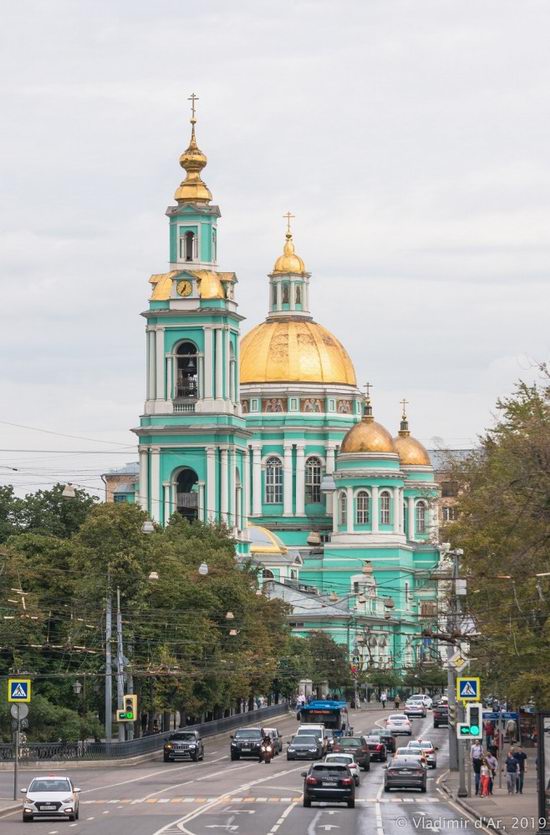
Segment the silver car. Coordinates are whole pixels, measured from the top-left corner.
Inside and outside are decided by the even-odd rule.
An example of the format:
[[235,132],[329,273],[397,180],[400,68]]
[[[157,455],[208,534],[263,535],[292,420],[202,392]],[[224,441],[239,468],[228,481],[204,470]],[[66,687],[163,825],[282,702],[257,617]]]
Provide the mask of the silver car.
[[25,794],[22,817],[23,822],[29,822],[36,818],[53,817],[64,817],[71,821],[79,820],[79,796],[80,788],[75,788],[70,778],[61,776],[35,777],[27,788],[20,790]]

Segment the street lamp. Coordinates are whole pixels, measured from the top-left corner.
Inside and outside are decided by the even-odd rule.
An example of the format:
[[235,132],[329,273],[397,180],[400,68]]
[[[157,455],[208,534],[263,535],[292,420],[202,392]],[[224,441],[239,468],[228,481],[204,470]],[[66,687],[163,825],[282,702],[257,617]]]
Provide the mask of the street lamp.
[[74,694],[78,697],[82,691],[82,684],[80,681],[76,680],[72,685]]
[[143,534],[150,534],[154,532],[155,528],[153,523],[150,519],[146,519],[143,523],[141,530]]
[[199,566],[198,568],[198,572],[201,576],[205,576],[209,574],[209,570],[208,566],[206,562],[202,562]]
[[153,582],[155,582],[159,580],[159,575],[157,571],[151,571],[148,576],[148,581]]
[[62,498],[69,499],[76,498],[76,492],[74,487],[71,483],[67,483],[64,487],[62,494]]
[[225,616],[226,620],[234,620],[235,617],[233,612],[232,611],[228,611]]

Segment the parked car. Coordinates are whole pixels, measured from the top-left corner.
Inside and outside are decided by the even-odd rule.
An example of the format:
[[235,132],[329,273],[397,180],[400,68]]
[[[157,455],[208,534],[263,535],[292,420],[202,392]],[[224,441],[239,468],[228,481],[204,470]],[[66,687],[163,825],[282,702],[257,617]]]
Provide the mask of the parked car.
[[175,732],[169,736],[164,745],[164,762],[168,762],[188,758],[195,761],[204,759],[204,746],[202,740],[198,731],[182,731]]
[[371,761],[376,760],[380,762],[385,762],[387,757],[387,753],[385,745],[379,735],[367,735],[366,740],[370,755]]
[[394,735],[403,734],[411,736],[412,732],[411,723],[408,717],[403,713],[397,713],[389,716],[386,722],[386,729],[390,731]]
[[329,801],[344,802],[351,808],[355,808],[355,783],[350,770],[345,764],[337,763],[323,763],[312,764],[308,772],[301,772],[304,778],[303,801],[303,807],[310,807],[313,801],[325,802]]
[[436,704],[433,709],[433,727],[436,728],[440,727],[442,725],[449,725],[449,719],[448,704]]
[[365,771],[370,770],[370,754],[366,738],[365,736],[352,736],[348,737],[342,737],[336,740],[333,749],[333,753],[351,753],[360,767]]
[[330,753],[325,756],[324,762],[339,763],[345,764],[351,771],[356,787],[360,786],[360,769],[358,764],[355,760],[353,754],[341,753]]
[[265,733],[271,737],[273,744],[274,754],[276,755],[282,752],[283,748],[283,740],[281,735],[277,728],[264,728]]
[[427,711],[422,699],[418,699],[414,700],[408,700],[405,704],[404,711],[403,711],[408,718],[425,718],[427,715]]
[[79,820],[79,798],[80,788],[75,788],[70,777],[62,776],[41,776],[33,779],[28,788],[22,788],[20,792],[24,794],[22,818],[23,822],[31,822],[34,818],[55,817],[63,817],[71,821]]
[[396,741],[394,736],[390,731],[385,728],[373,727],[367,732],[366,736],[378,736],[384,744],[386,748],[387,753],[394,753],[396,749]]
[[321,759],[323,756],[323,750],[321,741],[316,734],[308,734],[302,733],[295,735],[288,745],[287,750],[287,760],[306,759]]
[[424,755],[428,766],[435,769],[437,765],[436,751],[439,750],[428,740],[418,739],[420,740],[409,741],[407,748],[412,751],[419,751]]
[[427,786],[427,769],[419,762],[418,758],[403,756],[396,756],[386,768],[384,780],[384,791],[388,792],[393,788],[404,789],[413,788],[417,788],[425,794]]
[[262,738],[261,728],[243,728],[237,730],[234,735],[231,735],[230,754],[231,760],[237,760],[245,756],[251,756],[259,758]]

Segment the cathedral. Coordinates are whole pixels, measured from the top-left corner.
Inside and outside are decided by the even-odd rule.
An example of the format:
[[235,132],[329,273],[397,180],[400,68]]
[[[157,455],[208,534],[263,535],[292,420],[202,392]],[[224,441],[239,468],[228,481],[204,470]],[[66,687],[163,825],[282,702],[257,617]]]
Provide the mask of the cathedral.
[[134,489],[118,490],[115,500],[137,501],[154,522],[164,526],[176,511],[187,518],[227,525],[235,538],[237,559],[250,559],[256,564],[265,593],[285,600],[290,606],[289,620],[296,635],[322,628],[347,647],[351,663],[358,669],[381,668],[402,670],[422,662],[437,662],[438,650],[422,631],[437,622],[437,592],[431,576],[439,561],[435,504],[438,491],[428,451],[410,434],[404,400],[401,422],[394,434],[375,419],[370,393],[359,390],[352,360],[341,342],[313,317],[316,284],[295,247],[289,212],[282,251],[269,274],[267,318],[241,337],[237,274],[218,269],[217,230],[220,212],[202,175],[208,160],[198,146],[193,95],[190,144],[179,159],[185,175],[167,212],[170,256],[168,272],[152,275],[146,322],[146,400],[139,427],[133,430],[139,439],[139,473]]

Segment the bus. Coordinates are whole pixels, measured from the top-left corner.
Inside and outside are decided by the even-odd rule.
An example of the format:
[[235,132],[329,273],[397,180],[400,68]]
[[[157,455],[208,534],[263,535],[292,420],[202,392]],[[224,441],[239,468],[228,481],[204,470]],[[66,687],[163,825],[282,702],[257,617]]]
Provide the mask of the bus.
[[345,734],[349,727],[348,707],[346,701],[328,700],[312,700],[301,707],[299,711],[298,716],[302,723],[311,723],[324,724],[326,729],[332,730],[335,735],[340,735]]

